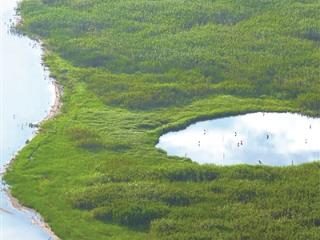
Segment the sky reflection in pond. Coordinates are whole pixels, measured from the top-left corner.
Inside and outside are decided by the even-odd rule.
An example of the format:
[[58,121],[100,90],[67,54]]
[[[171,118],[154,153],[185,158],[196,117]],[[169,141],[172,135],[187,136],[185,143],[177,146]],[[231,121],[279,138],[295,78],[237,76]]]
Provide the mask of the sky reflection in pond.
[[167,151],[169,155],[187,157],[201,164],[210,163],[219,165],[248,164],[262,164],[276,166],[284,166],[314,161],[320,159],[320,119],[303,116],[291,113],[253,113],[249,114],[206,121],[201,122],[191,125],[185,129],[177,132],[171,132],[161,136],[157,147]]

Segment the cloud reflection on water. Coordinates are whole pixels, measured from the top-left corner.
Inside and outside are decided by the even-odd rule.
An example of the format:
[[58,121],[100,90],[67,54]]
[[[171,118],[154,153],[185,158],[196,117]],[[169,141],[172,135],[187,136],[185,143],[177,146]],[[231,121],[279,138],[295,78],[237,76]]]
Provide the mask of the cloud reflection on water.
[[181,131],[168,133],[160,137],[159,143],[157,147],[165,150],[170,155],[185,157],[186,156],[199,163],[212,163],[220,165],[229,165],[245,163],[248,164],[259,164],[259,160],[264,165],[284,166],[294,164],[299,164],[320,159],[320,119],[311,118],[297,114],[289,113],[252,113],[249,114],[206,121],[196,123]]

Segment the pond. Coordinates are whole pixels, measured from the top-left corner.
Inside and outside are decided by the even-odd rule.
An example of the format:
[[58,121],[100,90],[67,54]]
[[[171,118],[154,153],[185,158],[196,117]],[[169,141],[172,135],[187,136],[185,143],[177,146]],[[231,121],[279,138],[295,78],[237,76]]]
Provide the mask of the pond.
[[167,133],[160,137],[159,142],[156,147],[165,150],[169,155],[174,156],[186,157],[201,164],[231,165],[238,164],[249,164],[253,165],[260,164],[272,166],[282,166],[295,165],[313,161],[320,159],[320,119],[316,118],[311,118],[297,114],[289,113],[264,113],[260,112],[199,122],[191,125],[185,129],[180,131]]
[[33,211],[25,208],[17,207],[9,196],[6,191],[8,187],[1,179],[7,165],[18,150],[22,148],[27,140],[35,136],[36,132],[35,128],[29,126],[30,123],[35,123],[44,119],[48,114],[52,105],[55,100],[54,87],[49,77],[49,72],[45,69],[41,62],[42,50],[39,44],[26,37],[13,34],[11,30],[11,26],[16,19],[15,14],[15,10],[18,0],[1,0],[0,12],[1,10],[0,36],[0,138],[0,223],[0,239],[21,240],[21,239],[48,240],[54,237],[44,228],[39,225],[43,224],[40,216]]

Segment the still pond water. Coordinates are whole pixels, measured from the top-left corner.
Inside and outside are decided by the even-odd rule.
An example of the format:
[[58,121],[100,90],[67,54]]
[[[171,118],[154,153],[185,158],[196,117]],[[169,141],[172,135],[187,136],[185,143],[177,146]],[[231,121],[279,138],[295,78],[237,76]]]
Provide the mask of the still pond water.
[[157,147],[163,149],[170,155],[183,157],[187,157],[198,163],[203,164],[210,163],[218,165],[251,164],[260,164],[274,166],[284,166],[293,165],[314,161],[320,159],[320,119],[306,117],[298,114],[286,113],[252,113],[243,115],[199,122],[190,126],[183,130],[175,132],[171,132],[161,136]]
[[15,8],[17,4],[18,0],[0,0],[0,12],[1,16],[0,29],[0,132],[0,221],[0,240],[47,240],[52,237],[46,231],[36,224],[40,220],[39,216],[31,211],[16,209],[13,205],[5,191],[7,187],[2,180],[2,175],[5,169],[6,164],[8,164],[15,153],[25,144],[26,140],[32,138],[35,134],[36,129],[28,127],[29,123],[33,123],[41,121],[48,113],[50,107],[54,100],[54,88],[52,83],[49,78],[48,73],[41,64],[41,57],[42,51],[39,45],[26,37],[21,37],[10,32],[10,27],[15,18]]

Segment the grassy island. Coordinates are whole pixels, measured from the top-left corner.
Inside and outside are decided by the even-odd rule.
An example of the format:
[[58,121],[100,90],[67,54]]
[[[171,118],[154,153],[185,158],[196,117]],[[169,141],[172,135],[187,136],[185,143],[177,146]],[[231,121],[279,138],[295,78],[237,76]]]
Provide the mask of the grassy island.
[[23,149],[6,174],[5,179],[11,186],[12,192],[23,204],[38,210],[62,240],[150,239],[171,240],[257,240],[320,239],[320,162],[287,167],[274,167],[241,165],[226,167],[211,165],[199,165],[186,158],[170,157],[154,147],[160,135],[174,129],[180,129],[195,121],[257,111],[299,112],[307,115],[320,116],[320,18],[320,4],[318,0],[101,0],[23,0],[18,9],[23,19],[18,28],[29,36],[42,40],[47,51],[44,60],[52,75],[64,89],[62,113],[43,124],[40,133]]

